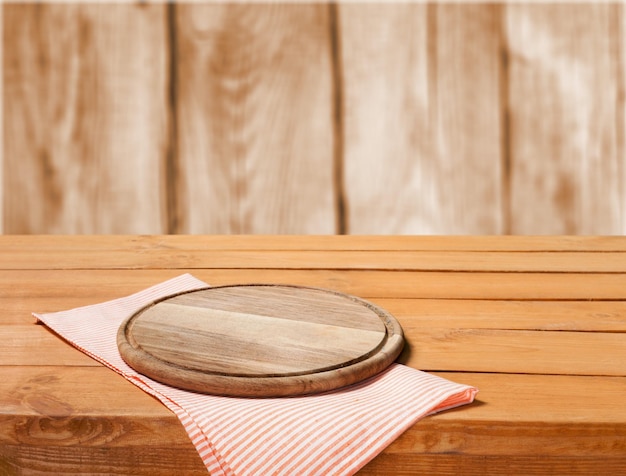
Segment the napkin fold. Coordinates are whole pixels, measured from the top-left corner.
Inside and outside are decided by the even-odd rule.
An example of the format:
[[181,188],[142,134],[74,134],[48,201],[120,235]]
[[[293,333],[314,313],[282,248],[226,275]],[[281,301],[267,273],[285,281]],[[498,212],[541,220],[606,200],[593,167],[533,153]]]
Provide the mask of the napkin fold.
[[128,296],[103,303],[60,312],[32,315],[83,352],[120,374],[134,384],[155,397],[177,415],[211,475],[352,475],[356,472],[423,416],[472,402],[477,391],[474,387],[459,384],[398,364],[393,364],[381,374],[354,385],[322,394],[284,398],[252,399],[214,396],[195,393],[164,385],[136,372],[123,361],[115,342],[118,329],[125,319],[149,303],[171,294],[206,287],[206,283],[186,274]]

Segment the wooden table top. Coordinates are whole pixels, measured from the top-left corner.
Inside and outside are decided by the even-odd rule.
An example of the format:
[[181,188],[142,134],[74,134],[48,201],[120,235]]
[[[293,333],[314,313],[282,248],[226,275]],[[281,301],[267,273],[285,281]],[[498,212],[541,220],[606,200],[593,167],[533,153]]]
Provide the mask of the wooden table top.
[[158,475],[207,473],[178,419],[156,400],[60,339],[34,320],[30,312],[54,312],[122,297],[187,271],[212,285],[244,283],[277,283],[328,288],[362,297],[393,313],[405,331],[406,345],[398,361],[410,366],[480,388],[475,403],[422,419],[363,469],[359,474],[584,474],[589,473],[626,474],[626,237],[376,237],[354,236],[295,237],[243,236],[4,236],[0,236],[0,320],[4,342],[0,349],[0,474],[101,473]]

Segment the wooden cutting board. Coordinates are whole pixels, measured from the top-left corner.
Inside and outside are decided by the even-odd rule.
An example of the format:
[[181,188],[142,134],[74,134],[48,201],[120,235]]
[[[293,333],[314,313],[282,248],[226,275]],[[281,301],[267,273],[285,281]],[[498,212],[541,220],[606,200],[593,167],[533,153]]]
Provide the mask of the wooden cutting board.
[[359,298],[329,290],[283,285],[235,285],[206,288],[170,296],[143,308],[124,322],[118,332],[118,347],[124,360],[137,371],[155,380],[188,390],[219,395],[246,397],[273,397],[317,393],[342,387],[362,380],[381,372],[395,360],[401,351],[404,343],[401,326],[388,312]]

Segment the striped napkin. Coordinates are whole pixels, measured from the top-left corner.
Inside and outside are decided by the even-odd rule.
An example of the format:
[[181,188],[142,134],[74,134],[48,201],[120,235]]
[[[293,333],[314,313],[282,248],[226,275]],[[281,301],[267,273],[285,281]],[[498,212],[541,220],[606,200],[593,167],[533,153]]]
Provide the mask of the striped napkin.
[[350,475],[356,472],[423,416],[472,402],[477,390],[471,386],[457,384],[395,363],[383,373],[355,385],[323,394],[285,398],[251,399],[204,395],[178,389],[154,381],[136,372],[125,363],[118,352],[116,341],[117,330],[125,319],[149,303],[171,294],[205,287],[206,283],[186,274],[123,298],[62,312],[33,315],[77,348],[118,373],[159,400],[177,415],[210,473],[214,475]]

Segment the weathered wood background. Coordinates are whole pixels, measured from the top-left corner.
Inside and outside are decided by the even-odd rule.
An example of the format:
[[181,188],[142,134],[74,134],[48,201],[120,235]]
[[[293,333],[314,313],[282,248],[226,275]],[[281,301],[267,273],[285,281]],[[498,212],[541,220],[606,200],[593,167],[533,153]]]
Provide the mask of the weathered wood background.
[[7,233],[72,233],[517,234],[623,234],[626,230],[625,150],[626,16],[622,5],[609,3],[537,4],[314,3],[310,4],[142,4],[119,3],[9,4],[2,5],[2,156],[0,160],[0,231]]

